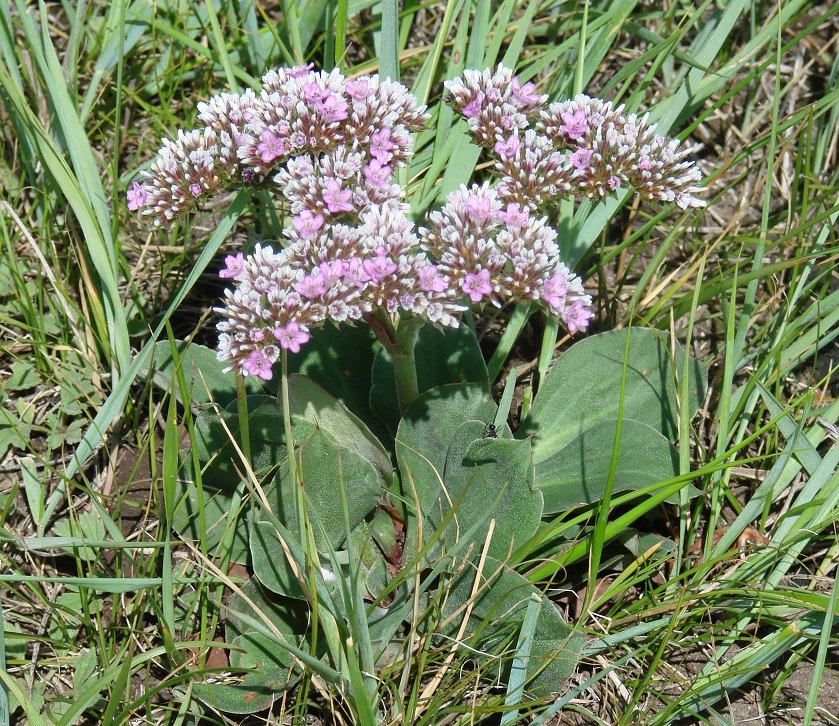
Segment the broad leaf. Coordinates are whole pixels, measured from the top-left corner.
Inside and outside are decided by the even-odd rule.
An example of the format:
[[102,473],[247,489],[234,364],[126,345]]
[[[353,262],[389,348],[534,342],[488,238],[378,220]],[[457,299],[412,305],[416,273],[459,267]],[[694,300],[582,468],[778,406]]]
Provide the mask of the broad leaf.
[[283,464],[266,493],[266,497],[273,511],[290,531],[297,532],[298,524],[294,506],[295,486],[302,486],[307,515],[312,525],[316,547],[322,552],[338,548],[344,541],[347,534],[341,488],[346,502],[346,514],[351,531],[373,511],[387,482],[369,460],[325,434],[322,430],[316,430],[297,450],[299,485],[292,482],[287,461]]
[[[193,464],[191,456],[182,452],[180,469],[175,489],[175,498],[176,504],[171,524],[173,528],[182,538],[198,542],[203,534],[208,551],[212,552],[221,541],[228,527],[233,526],[236,530],[230,547],[230,558],[232,562],[246,563],[248,558],[247,532],[243,520],[239,521],[240,511],[233,509],[233,499],[238,499],[237,490],[241,493],[245,488],[239,480],[225,482],[219,486],[206,484],[199,490],[193,468]],[[203,497],[203,528],[201,517],[201,501]]]
[[[231,685],[220,683],[196,683],[193,688],[196,696],[210,706],[222,712],[234,714],[250,714],[268,709],[284,692],[296,684],[299,678],[290,673],[288,668],[277,665],[267,664],[248,674],[237,684]],[[237,647],[243,647],[243,638],[237,638],[233,644]]]
[[495,521],[488,553],[499,559],[505,559],[512,550],[535,534],[540,522],[543,506],[542,493],[533,489],[533,466],[529,441],[519,441],[501,438],[482,438],[486,426],[481,421],[465,422],[457,431],[448,452],[444,478],[444,489],[440,490],[433,506],[424,510],[426,517],[426,528],[432,531],[441,523],[441,518],[454,506],[454,519],[446,531],[445,541],[452,544],[459,538],[467,535],[479,548],[483,547],[491,520]]
[[678,407],[676,381],[684,369],[684,351],[676,345],[674,370],[669,337],[659,331],[643,328],[633,328],[594,335],[575,344],[557,360],[535,398],[530,414],[516,434],[519,439],[533,435],[534,459],[538,465],[566,447],[595,424],[618,418],[621,395],[621,384],[624,367],[626,371],[622,416],[649,425],[670,441],[675,441],[678,435],[678,411],[692,419],[698,409],[706,388],[707,366],[692,359],[688,367],[689,381],[689,399]]
[[[380,508],[369,522],[362,522],[353,530],[351,537],[354,560],[349,562],[349,567],[356,571],[364,590],[374,600],[379,598],[387,585],[389,579],[388,564],[382,552],[386,552],[395,559],[401,554],[392,520],[386,511]],[[353,577],[348,574],[344,577]]]
[[[239,451],[244,451],[235,400],[224,410],[203,409],[198,412],[195,421],[195,444],[199,460],[206,466],[205,479],[208,484],[219,487],[239,481],[244,468]],[[263,395],[248,396],[248,421],[249,447],[251,455],[250,466],[258,478],[286,458],[285,435],[282,411],[273,396]],[[312,425],[296,426],[293,420],[293,434],[295,438],[309,435],[313,429]]]
[[[381,422],[370,409],[371,372],[373,368],[375,339],[368,325],[355,326],[343,325],[339,328],[330,325],[310,331],[312,336],[298,354],[289,356],[289,373],[300,373],[314,380],[364,422],[382,441],[386,432]],[[276,389],[276,381],[270,381],[268,387]]]
[[[420,395],[409,407],[400,423],[396,443],[396,451],[400,472],[403,497],[408,507],[406,543],[404,553],[406,560],[412,560],[420,545],[428,541],[434,533],[420,523],[418,512],[424,517],[434,517],[430,522],[438,521],[435,514],[445,474],[447,454],[460,426],[467,421],[492,422],[497,408],[482,386],[472,383],[441,386]],[[423,531],[421,539],[418,532],[421,525]]]
[[[306,596],[294,572],[275,526],[268,521],[254,521],[249,528],[250,534],[248,539],[251,555],[251,560],[255,575],[263,587],[272,592],[292,599],[305,600]],[[298,571],[302,578],[306,576],[304,565],[298,565]]]
[[260,622],[265,615],[288,642],[299,648],[303,640],[298,634],[306,631],[306,612],[276,598],[269,599],[255,581],[251,580],[231,595],[228,605],[227,640],[235,647],[230,654],[230,664],[235,669],[254,669],[237,684],[196,684],[194,688],[196,695],[210,706],[227,713],[247,714],[265,710],[286,690],[297,683],[300,670],[295,668],[295,659],[275,639],[255,630],[241,620],[241,614]]
[[[617,421],[604,421],[590,427],[559,451],[538,463],[536,467],[536,487],[543,492],[545,503],[545,514],[554,514],[565,511],[575,505],[597,502],[603,497],[610,475],[614,445],[617,433]],[[658,431],[643,423],[626,419],[621,423],[621,437],[613,484],[613,492],[639,489],[655,483],[671,479],[679,474],[678,452]]]
[[[260,585],[255,579],[251,578],[231,594],[227,603],[226,636],[229,643],[236,637],[260,632],[247,619],[263,622],[266,617],[281,634],[289,637],[289,642],[298,647],[302,641],[300,634],[307,631],[309,619],[308,608],[296,601],[276,596]],[[296,660],[287,650],[279,646],[274,646],[275,662],[289,668]],[[242,663],[231,653],[231,663],[237,665]]]
[[[507,641],[513,647],[522,625],[528,601],[535,596],[541,600],[541,607],[526,668],[526,690],[538,697],[544,697],[561,689],[566,678],[572,674],[579,660],[585,637],[565,623],[554,604],[523,577],[494,558],[488,556],[479,575],[477,567],[479,557],[474,554],[464,567],[460,568],[448,587],[443,613],[447,617],[453,616],[447,632],[451,635],[457,633],[468,605],[469,618],[462,636],[464,642],[478,658],[481,652],[499,652]],[[478,589],[474,588],[478,577]]]
[[[223,408],[236,399],[236,382],[234,372],[224,372],[226,364],[218,360],[216,352],[205,346],[184,341],[176,341],[178,360],[185,379],[189,404],[193,406],[208,404],[213,401]],[[154,344],[154,351],[152,359],[152,383],[166,391],[173,391],[179,402],[184,403],[176,378],[176,372],[171,344],[167,341],[161,341]],[[248,375],[245,379],[246,391],[251,394],[263,393],[265,389],[260,379]],[[150,370],[141,368],[137,375],[143,376]]]
[[390,458],[383,446],[364,423],[320,386],[302,375],[290,375],[289,382],[290,411],[293,419],[307,421],[331,436],[336,441],[372,464],[381,480],[386,485],[392,481],[393,469]]

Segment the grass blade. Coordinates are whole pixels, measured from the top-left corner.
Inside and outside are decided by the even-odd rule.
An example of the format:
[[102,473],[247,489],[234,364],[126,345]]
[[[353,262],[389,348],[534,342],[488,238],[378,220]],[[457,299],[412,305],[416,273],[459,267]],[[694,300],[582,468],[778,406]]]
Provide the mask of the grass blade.
[[[67,482],[72,479],[85,463],[105,436],[109,427],[122,413],[133,383],[139,371],[149,366],[156,342],[168,321],[206,269],[247,204],[252,193],[249,189],[238,194],[225,216],[207,242],[201,255],[185,281],[170,303],[163,317],[142,349],[111,393],[77,447],[64,475],[49,500],[45,509],[44,522],[48,521],[58,506],[65,493]],[[38,535],[44,535],[43,527],[39,527]]]
[[519,715],[519,711],[516,707],[520,704],[523,695],[528,663],[531,651],[535,629],[541,609],[542,602],[540,596],[533,594],[529,599],[513,660],[504,704],[512,709],[504,712],[499,723],[503,726],[517,722]]

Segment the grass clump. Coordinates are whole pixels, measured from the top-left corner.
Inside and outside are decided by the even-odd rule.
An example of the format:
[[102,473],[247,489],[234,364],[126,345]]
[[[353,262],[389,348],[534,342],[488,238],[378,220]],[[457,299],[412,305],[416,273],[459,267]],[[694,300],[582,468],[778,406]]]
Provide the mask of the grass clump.
[[[279,5],[132,3],[56,7],[22,1],[0,8],[0,110],[4,139],[0,185],[0,487],[1,723],[412,723],[737,723],[760,715],[772,722],[828,723],[835,713],[837,512],[835,368],[837,167],[836,7],[804,1],[766,7],[743,2],[647,8],[634,3],[296,3]],[[215,356],[217,307],[229,282],[216,273],[260,244],[281,247],[301,210],[283,203],[270,177],[225,186],[186,216],[155,230],[126,206],[126,194],[165,139],[191,127],[200,101],[258,86],[265,70],[309,63],[355,82],[374,73],[400,80],[429,114],[427,124],[409,131],[414,154],[393,167],[408,222],[420,226],[464,184],[495,180],[493,144],[471,144],[462,108],[442,103],[446,81],[502,63],[554,103],[585,94],[624,105],[688,147],[703,173],[704,209],[648,204],[621,185],[601,199],[548,198],[538,212],[557,233],[558,258],[581,278],[594,310],[588,331],[570,339],[555,315],[535,314],[537,302],[464,311],[463,325],[446,333],[367,310],[369,325],[315,328],[299,353],[278,352],[271,380],[225,372]],[[455,305],[481,292],[481,280],[465,278]]]

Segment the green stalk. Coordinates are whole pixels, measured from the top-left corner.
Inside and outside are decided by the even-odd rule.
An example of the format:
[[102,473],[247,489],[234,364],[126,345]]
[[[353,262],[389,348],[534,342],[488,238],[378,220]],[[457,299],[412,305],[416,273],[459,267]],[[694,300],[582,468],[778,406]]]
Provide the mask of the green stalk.
[[398,326],[394,326],[386,314],[382,310],[378,310],[367,315],[366,319],[377,338],[381,342],[392,359],[400,413],[404,414],[411,402],[419,396],[415,356],[414,352],[419,333],[424,323],[422,319],[415,317],[407,317],[399,320]]
[[404,414],[408,406],[419,395],[415,357],[414,352],[419,333],[424,323],[422,319],[414,317],[400,320],[396,333],[396,347],[391,353],[393,360],[395,379],[401,414]]
[[[312,609],[311,630],[311,654],[316,653],[319,630],[319,606],[314,569],[317,556],[308,522],[307,509],[293,437],[290,409],[290,400],[288,380],[288,351],[283,347],[281,354],[281,387],[280,392],[289,469],[294,496],[294,505],[298,528],[298,543],[306,551],[306,582],[310,594],[309,603]],[[309,685],[308,680],[304,678],[304,694]]]

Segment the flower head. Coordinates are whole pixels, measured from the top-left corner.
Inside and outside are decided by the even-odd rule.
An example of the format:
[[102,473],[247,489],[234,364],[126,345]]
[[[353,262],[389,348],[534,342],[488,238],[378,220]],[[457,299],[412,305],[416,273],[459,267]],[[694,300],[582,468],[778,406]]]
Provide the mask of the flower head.
[[471,194],[467,197],[466,204],[466,210],[470,217],[479,222],[491,219],[495,216],[495,212],[491,198],[475,194]]
[[272,377],[272,363],[262,352],[255,350],[248,355],[242,365],[243,374],[259,377],[265,380],[270,380]]
[[515,157],[522,145],[517,135],[511,135],[506,141],[500,140],[494,145],[494,150],[497,155],[506,159],[510,159]]
[[419,280],[421,289],[426,292],[435,292],[440,293],[445,291],[448,286],[444,277],[438,274],[436,265],[429,265],[429,266],[419,270]]
[[394,171],[408,163],[415,135],[428,119],[424,106],[401,84],[373,75],[348,82],[339,71],[314,71],[312,64],[266,72],[260,89],[219,95],[198,106],[198,128],[164,141],[157,157],[127,193],[128,209],[151,216],[157,225],[171,222],[217,191],[247,183],[267,184],[280,195],[291,220],[281,252],[257,245],[251,255],[228,255],[220,277],[234,280],[219,311],[219,357],[244,373],[267,379],[282,349],[298,353],[314,329],[328,322],[355,322],[376,311],[387,315],[418,314],[436,325],[457,325],[465,302],[504,305],[527,299],[562,320],[570,332],[586,329],[593,314],[581,281],[560,261],[556,232],[539,208],[557,198],[583,195],[598,199],[625,188],[647,201],[671,202],[685,209],[701,206],[701,174],[678,142],[658,133],[654,124],[606,101],[582,96],[549,105],[534,82],[523,82],[503,65],[483,71],[469,70],[445,83],[444,100],[462,115],[475,142],[484,148],[497,181],[453,190],[440,209],[429,213],[423,225],[415,229]]
[[229,255],[225,257],[226,268],[219,272],[219,277],[225,279],[235,279],[241,274],[244,268],[244,256],[242,252],[239,252],[234,255]]
[[330,122],[334,122],[346,119],[348,116],[348,104],[333,94],[329,94],[324,98],[316,103],[318,109],[326,120]]
[[397,265],[388,258],[381,248],[374,258],[365,259],[361,265],[369,280],[375,282],[379,282],[386,277],[395,273],[397,269]]
[[127,194],[128,206],[129,211],[136,211],[144,207],[146,203],[148,195],[143,185],[138,182],[133,182],[132,185]]
[[300,352],[300,346],[308,341],[310,337],[309,333],[305,328],[295,321],[291,321],[284,326],[279,326],[273,330],[274,337],[278,340],[281,347],[295,353]]
[[528,207],[519,204],[515,202],[510,202],[507,206],[506,211],[499,213],[499,218],[503,220],[510,228],[519,228],[526,224],[529,218],[529,211]]
[[703,175],[693,163],[685,160],[689,149],[679,148],[679,142],[661,135],[645,116],[624,113],[623,106],[615,106],[610,102],[581,95],[571,100],[552,104],[542,112],[536,129],[559,148],[570,150],[570,166],[578,172],[569,189],[593,198],[605,197],[622,186],[634,190],[643,200],[674,202],[681,208],[700,207],[705,203],[697,195],[703,190],[697,185]]
[[392,151],[397,147],[391,137],[392,135],[390,129],[384,128],[375,132],[371,137],[370,154],[382,164],[387,164],[390,160],[392,155]]
[[361,101],[372,95],[374,91],[372,85],[367,78],[361,78],[356,81],[348,81],[346,84],[346,93],[354,100]]
[[468,118],[476,118],[483,109],[484,99],[484,95],[480,92],[462,108],[461,113]]
[[322,295],[326,292],[326,281],[321,273],[306,276],[300,281],[295,284],[295,290],[303,297],[309,299],[316,298]]
[[539,95],[536,91],[535,85],[530,81],[522,85],[518,77],[513,77],[511,83],[511,88],[512,94],[517,103],[523,107],[534,106],[544,103],[547,97]]

